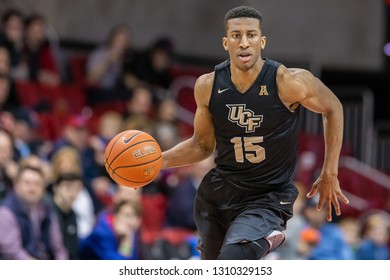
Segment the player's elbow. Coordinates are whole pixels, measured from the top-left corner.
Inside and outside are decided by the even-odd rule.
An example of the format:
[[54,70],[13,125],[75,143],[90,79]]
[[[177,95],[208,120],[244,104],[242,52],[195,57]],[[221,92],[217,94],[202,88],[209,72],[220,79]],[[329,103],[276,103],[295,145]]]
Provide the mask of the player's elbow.
[[215,146],[215,142],[214,138],[210,137],[200,137],[195,134],[196,135],[193,135],[192,139],[194,143],[194,147],[201,156],[202,158],[206,158],[211,155],[214,151]]
[[341,116],[343,115],[343,107],[341,101],[336,97],[332,100],[331,105],[328,111],[329,111],[329,113]]
[[323,112],[323,116],[327,119],[329,120],[330,119],[336,120],[339,122],[343,122],[344,114],[343,112],[343,108],[342,104],[339,99],[335,98],[329,105],[327,109]]

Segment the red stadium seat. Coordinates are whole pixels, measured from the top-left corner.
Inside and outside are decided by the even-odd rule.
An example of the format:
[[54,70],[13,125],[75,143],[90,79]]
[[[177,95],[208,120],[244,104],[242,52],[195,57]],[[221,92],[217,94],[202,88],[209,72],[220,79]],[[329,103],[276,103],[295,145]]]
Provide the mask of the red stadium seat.
[[42,97],[40,94],[39,84],[25,81],[18,81],[17,80],[16,85],[18,96],[22,105],[23,106],[28,107],[32,107],[39,103],[42,99]]
[[165,220],[166,210],[166,197],[162,194],[156,194],[150,195],[144,194],[141,199],[141,203],[143,211],[142,210],[141,238],[145,244],[151,244],[160,233],[162,231]]
[[86,82],[86,73],[87,55],[83,54],[73,54],[69,59],[69,65],[73,83],[80,86],[85,86]]
[[79,114],[86,105],[86,97],[84,89],[82,87],[75,85],[65,85],[61,87],[65,98],[69,104],[70,110],[73,113]]
[[97,103],[90,106],[91,110],[92,110],[92,114],[96,116],[100,116],[109,111],[115,111],[119,113],[124,113],[126,109],[126,106],[124,101],[106,101],[108,102],[101,103]]

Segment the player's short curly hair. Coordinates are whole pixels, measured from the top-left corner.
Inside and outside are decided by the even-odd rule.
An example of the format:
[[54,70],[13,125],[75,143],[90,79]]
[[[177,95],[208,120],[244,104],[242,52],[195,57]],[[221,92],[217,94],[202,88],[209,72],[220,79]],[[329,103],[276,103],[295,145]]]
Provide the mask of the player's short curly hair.
[[227,12],[224,18],[224,23],[225,31],[226,31],[228,26],[227,24],[230,19],[246,17],[249,18],[254,18],[259,20],[259,26],[262,33],[263,21],[263,17],[261,13],[257,10],[251,7],[247,6],[240,6],[232,9]]

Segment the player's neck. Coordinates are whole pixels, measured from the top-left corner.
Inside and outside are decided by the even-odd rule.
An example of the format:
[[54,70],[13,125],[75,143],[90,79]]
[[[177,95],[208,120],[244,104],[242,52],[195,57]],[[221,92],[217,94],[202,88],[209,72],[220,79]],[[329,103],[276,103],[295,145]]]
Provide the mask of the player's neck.
[[254,82],[258,76],[264,64],[264,60],[260,57],[259,57],[258,61],[249,69],[245,71],[231,65],[230,69],[231,71],[231,80],[237,89],[239,91],[242,93],[246,91]]

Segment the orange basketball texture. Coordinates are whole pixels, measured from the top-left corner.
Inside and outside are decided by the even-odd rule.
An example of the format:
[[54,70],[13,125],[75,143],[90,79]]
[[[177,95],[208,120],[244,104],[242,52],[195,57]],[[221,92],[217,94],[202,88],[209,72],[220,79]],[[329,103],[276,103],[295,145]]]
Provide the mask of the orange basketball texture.
[[162,154],[160,146],[154,138],[150,135],[148,133],[136,130],[128,130],[120,133],[111,139],[106,148],[104,156],[105,168],[112,179],[119,184],[125,186],[135,188],[144,186],[153,181],[160,171],[162,163]]

